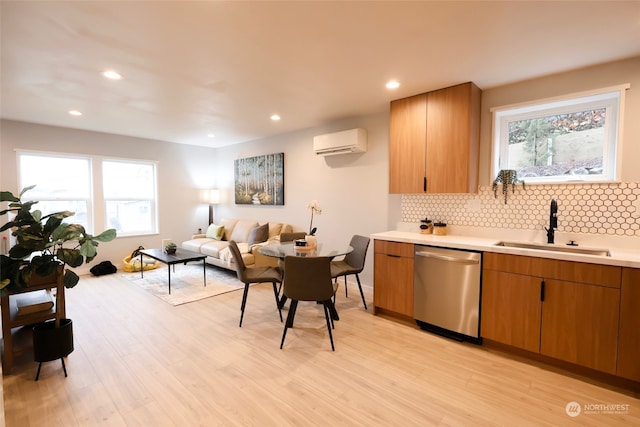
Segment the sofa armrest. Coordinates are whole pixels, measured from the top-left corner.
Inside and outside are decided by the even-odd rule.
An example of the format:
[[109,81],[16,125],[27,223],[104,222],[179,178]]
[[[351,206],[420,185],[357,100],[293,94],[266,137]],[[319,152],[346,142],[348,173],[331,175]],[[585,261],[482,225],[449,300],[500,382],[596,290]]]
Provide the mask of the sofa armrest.
[[206,234],[202,233],[198,234],[196,234],[192,235],[191,239],[205,238],[206,236]]

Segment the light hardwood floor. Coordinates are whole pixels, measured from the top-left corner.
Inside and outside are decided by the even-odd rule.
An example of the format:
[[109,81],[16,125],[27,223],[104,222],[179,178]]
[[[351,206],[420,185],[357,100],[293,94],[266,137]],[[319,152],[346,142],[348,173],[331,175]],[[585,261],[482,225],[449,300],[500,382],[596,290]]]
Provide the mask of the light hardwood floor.
[[[44,363],[39,382],[34,381],[37,365],[28,353],[17,357],[13,373],[3,378],[6,426],[82,426],[101,425],[124,426],[311,426],[320,425],[357,426],[496,425],[500,426],[619,425],[640,425],[640,399],[510,358],[471,344],[462,344],[365,312],[354,285],[347,300],[341,286],[336,304],[341,317],[334,329],[336,351],[332,353],[320,305],[300,303],[294,329],[289,330],[283,351],[279,347],[282,330],[269,284],[251,287],[242,329],[238,327],[241,292],[237,291],[177,307],[173,307],[137,287],[134,282],[113,274],[99,278],[83,277],[77,288],[67,291],[67,311],[74,323],[75,350],[67,359],[68,378],[64,378],[60,362]],[[628,405],[622,414],[583,413],[572,419],[565,410],[569,401],[585,405]]]

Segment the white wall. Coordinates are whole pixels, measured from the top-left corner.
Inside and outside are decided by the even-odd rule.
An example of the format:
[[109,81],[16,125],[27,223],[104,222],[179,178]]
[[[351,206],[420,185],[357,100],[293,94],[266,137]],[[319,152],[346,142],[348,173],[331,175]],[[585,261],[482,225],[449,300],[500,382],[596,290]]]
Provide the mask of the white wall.
[[[388,112],[381,114],[339,121],[330,125],[218,149],[216,153],[217,186],[222,190],[223,203],[216,207],[215,218],[233,217],[284,222],[301,231],[309,231],[310,213],[305,206],[315,198],[323,209],[322,214],[315,217],[313,225],[317,228],[318,241],[330,244],[347,244],[353,234],[365,235],[389,229],[397,220],[389,210],[388,179]],[[236,159],[280,152],[284,152],[285,206],[235,205],[233,191],[233,166]],[[313,136],[350,129],[358,127],[366,128],[368,135],[368,150],[364,153],[322,157],[317,156],[313,150]],[[362,278],[367,285],[372,285],[373,249],[371,244]],[[395,210],[399,219],[399,198]]]

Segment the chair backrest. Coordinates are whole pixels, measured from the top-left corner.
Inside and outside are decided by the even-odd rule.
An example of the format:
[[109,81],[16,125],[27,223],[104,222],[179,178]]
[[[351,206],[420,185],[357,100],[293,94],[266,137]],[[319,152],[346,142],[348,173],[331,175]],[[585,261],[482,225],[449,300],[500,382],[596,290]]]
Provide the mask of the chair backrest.
[[306,301],[323,301],[328,300],[334,295],[334,290],[331,278],[330,261],[330,257],[315,257],[287,256],[285,259],[285,268],[284,295],[293,300]]
[[306,237],[306,232],[286,232],[280,234],[280,241],[281,243],[290,242],[298,239],[302,239]]
[[354,235],[351,240],[350,245],[355,249],[344,257],[344,261],[348,264],[354,268],[356,268],[361,272],[364,268],[368,247],[370,242],[370,238],[364,236],[358,235]]
[[229,248],[233,257],[236,271],[238,279],[244,283],[247,283],[246,267],[240,251],[235,241],[231,240],[229,243]]

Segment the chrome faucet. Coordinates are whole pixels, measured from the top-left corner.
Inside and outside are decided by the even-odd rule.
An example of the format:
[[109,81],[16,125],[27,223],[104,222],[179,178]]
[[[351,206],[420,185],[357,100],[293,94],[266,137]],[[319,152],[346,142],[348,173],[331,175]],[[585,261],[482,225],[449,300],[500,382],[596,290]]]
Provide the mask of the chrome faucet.
[[550,205],[549,228],[544,227],[547,232],[547,243],[552,244],[554,243],[554,231],[557,227],[557,200],[552,198]]

